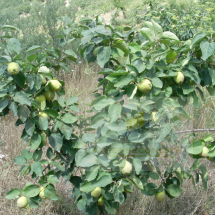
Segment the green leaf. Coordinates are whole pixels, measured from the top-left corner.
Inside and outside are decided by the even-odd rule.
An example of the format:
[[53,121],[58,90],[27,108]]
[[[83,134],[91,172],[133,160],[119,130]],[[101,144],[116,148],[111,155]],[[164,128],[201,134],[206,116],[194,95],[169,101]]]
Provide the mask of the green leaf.
[[51,183],[59,183],[60,181],[57,176],[56,174],[49,174],[47,177],[47,181]]
[[58,123],[58,127],[62,133],[63,134],[64,134],[65,139],[70,140],[71,139],[71,135],[73,131],[73,127],[70,125],[68,125],[64,123],[59,121]]
[[200,164],[200,161],[199,160],[195,160],[193,164],[190,169],[193,170],[197,169]]
[[19,74],[13,76],[13,79],[16,84],[21,88],[23,88],[25,83],[26,79],[23,73],[21,72],[17,73]]
[[7,100],[1,100],[0,103],[0,112],[2,112],[4,108],[6,108],[9,102],[8,98]]
[[19,31],[19,28],[16,27],[11,25],[4,25],[3,24],[2,29],[10,29]]
[[202,53],[202,58],[204,61],[208,59],[208,57],[209,57],[214,53],[215,49],[215,42],[208,43],[210,42],[207,41],[202,41],[200,45],[200,46]]
[[45,190],[44,188],[44,193],[47,198],[51,200],[58,200],[59,198],[57,194],[56,195],[56,191],[53,185],[49,184],[46,188]]
[[135,52],[141,51],[141,49],[139,45],[135,43],[131,43],[130,42],[129,47],[132,53],[137,53]]
[[114,142],[110,145],[112,146],[108,149],[108,158],[111,159],[116,157],[120,152],[121,151],[123,150],[123,144],[118,142]]
[[141,181],[137,176],[133,175],[131,175],[130,178],[139,189],[143,190],[143,188],[144,190],[143,185]]
[[203,137],[204,142],[213,142],[214,140],[214,139],[211,134],[208,134],[204,139]]
[[74,62],[78,61],[77,60],[77,56],[75,52],[71,50],[66,50],[65,53],[66,54],[70,56],[70,58],[68,59],[70,59]]
[[96,179],[95,181],[91,182],[94,187],[106,187],[107,185],[112,183],[113,181],[113,180],[110,173],[108,173],[102,172]]
[[16,39],[15,38],[11,38],[7,40],[7,46],[9,50],[10,53],[16,52],[14,53],[20,54],[21,50],[21,46],[20,42]]
[[18,108],[18,116],[19,118],[23,123],[26,122],[27,119],[30,112],[29,109],[24,106],[21,106],[21,104]]
[[81,167],[90,167],[96,164],[97,164],[97,158],[94,154],[90,154],[88,155],[82,159],[82,160],[79,165]]
[[53,161],[51,161],[51,164],[55,166],[58,170],[63,171],[65,171],[65,169],[62,165],[57,162]]
[[34,150],[38,148],[41,143],[41,136],[38,134],[33,134],[33,136],[31,138],[30,144],[31,150]]
[[193,38],[191,43],[191,47],[192,49],[200,43],[206,36],[206,34],[201,32],[199,33],[197,33]]
[[18,113],[17,106],[17,104],[15,102],[11,102],[9,106],[9,108],[12,112],[15,117]]
[[182,191],[181,189],[178,185],[174,184],[170,184],[166,189],[166,190],[170,195],[174,197],[178,197]]
[[143,36],[148,40],[152,42],[155,41],[155,34],[153,30],[149,28],[143,27],[140,31]]
[[26,51],[26,53],[40,49],[42,49],[42,47],[37,45],[35,45],[31,47]]
[[34,173],[35,171],[35,174],[39,175],[37,176],[42,176],[43,169],[41,163],[38,161],[32,164],[31,165],[31,169]]
[[110,146],[114,141],[114,140],[108,137],[103,136],[98,140],[97,145],[98,147],[103,148],[107,146]]
[[77,203],[77,207],[80,211],[84,211],[82,210],[86,209],[86,205],[87,203],[85,199],[80,199]]
[[47,119],[48,118],[46,118],[42,116],[36,116],[35,119],[36,125],[42,130],[47,130],[48,126],[48,122],[49,123]]
[[93,101],[91,105],[95,107],[94,108],[97,110],[100,110],[106,107],[107,106],[115,103],[115,100],[113,98],[105,96],[104,94],[103,96],[101,96],[97,98]]
[[57,111],[52,109],[50,109],[42,111],[47,114],[53,118],[58,117],[58,112]]
[[32,158],[32,154],[29,150],[25,149],[22,150],[22,154],[27,160],[31,160]]
[[66,115],[65,113],[61,119],[64,123],[71,124],[77,121],[77,117],[74,115],[70,113],[66,113]]
[[95,179],[97,177],[98,171],[100,168],[100,166],[92,166],[87,172],[86,179],[87,181],[91,181]]
[[152,85],[158,88],[162,88],[163,86],[163,82],[158,78],[152,78],[151,81],[152,81]]
[[187,150],[187,151],[189,154],[193,154],[196,155],[201,153],[203,149],[202,142],[200,141],[194,141],[192,144],[188,145]]
[[166,39],[179,41],[178,37],[173,33],[169,31],[165,31],[164,33],[163,31],[162,38]]
[[105,47],[101,47],[98,52],[97,57],[98,65],[102,68],[103,68],[105,64],[109,61],[111,52],[111,50],[110,46],[103,46]]
[[122,107],[122,106],[118,104],[119,105],[115,104],[113,104],[109,106],[108,112],[110,120],[110,122],[112,122],[116,121],[119,117],[121,113]]
[[71,97],[66,101],[66,105],[69,106],[77,102],[78,101],[78,97]]
[[208,175],[207,170],[205,166],[200,166],[199,169],[202,173],[200,174],[202,179],[203,186],[205,190],[206,191],[207,191],[207,187]]
[[24,192],[22,192],[24,196],[29,197],[33,197],[38,195],[40,191],[40,187],[37,185],[31,185],[27,187],[22,191]]
[[114,122],[109,125],[109,129],[117,132],[123,132],[127,130],[126,123],[125,122],[121,120],[121,121]]
[[46,156],[50,159],[51,159],[53,155],[53,151],[52,148],[48,148],[46,154]]
[[36,152],[33,153],[33,160],[35,161],[39,161],[41,159],[42,155],[42,149],[38,149],[34,151]]
[[17,164],[21,165],[25,165],[27,162],[26,158],[20,155],[18,155],[15,159],[14,157],[14,162]]
[[79,165],[86,154],[86,150],[84,149],[80,149],[75,155],[75,161],[77,166],[79,166]]
[[[155,40],[159,40],[163,35],[163,30],[161,26],[156,22],[152,19],[151,21],[152,23],[152,30],[153,28],[155,35]],[[151,25],[149,25],[148,26],[150,29],[151,27],[150,28]]]
[[96,188],[90,183],[92,182],[86,182],[82,184],[80,188],[80,191],[85,192],[90,192],[94,190]]
[[124,76],[120,77],[120,79],[115,82],[114,85],[116,87],[122,88],[123,87],[126,85],[127,85],[131,82],[134,81],[134,76],[132,74],[128,74],[126,75],[122,75]]
[[25,130],[28,135],[32,136],[35,129],[35,123],[30,119],[29,118],[26,122],[25,126]]
[[137,158],[135,158],[134,157],[133,162],[135,169],[137,175],[139,175],[141,170],[142,170],[142,165],[141,161]]
[[52,147],[57,151],[60,151],[62,147],[63,143],[63,136],[59,133],[52,133],[49,138],[49,142]]
[[21,194],[21,191],[18,189],[16,188],[11,190],[7,193],[6,198],[7,199],[14,199]]
[[27,98],[25,93],[21,92],[17,92],[13,98],[15,102],[18,102],[19,104],[31,106],[31,102],[29,98]]

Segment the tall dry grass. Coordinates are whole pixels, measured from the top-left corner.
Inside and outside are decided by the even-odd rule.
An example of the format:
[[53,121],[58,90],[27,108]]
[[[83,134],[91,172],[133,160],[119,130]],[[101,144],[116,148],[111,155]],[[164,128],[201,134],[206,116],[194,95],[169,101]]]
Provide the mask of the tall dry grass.
[[[6,155],[0,159],[0,204],[1,206],[0,215],[41,215],[45,214],[52,215],[80,215],[72,199],[69,198],[71,185],[61,180],[61,183],[55,185],[60,198],[57,202],[47,200],[43,201],[38,209],[31,209],[29,208],[20,210],[16,208],[16,200],[5,200],[6,192],[13,188],[22,188],[28,182],[33,180],[29,177],[18,177],[20,166],[14,164],[13,160],[17,155],[21,154],[22,149],[26,147],[20,138],[23,126],[15,127],[16,118],[10,114],[0,119],[0,127],[1,131],[0,142],[0,155]],[[184,180],[183,191],[179,197],[174,199],[167,199],[163,202],[159,203],[152,197],[147,197],[139,192],[136,188],[133,193],[129,194],[127,200],[120,208],[118,215],[187,215],[194,214],[198,215],[215,214],[215,186],[215,171],[214,164],[205,159],[201,159],[201,162],[207,166],[209,178],[208,191],[204,191],[201,183],[194,189],[191,180]],[[78,115],[90,116],[87,110],[91,109],[89,105],[93,98],[92,93],[96,89],[98,76],[99,67],[93,64],[87,65],[83,62],[73,66],[70,70],[74,70],[71,74],[61,73],[56,76],[65,81],[66,97],[73,96],[79,96],[80,111]],[[214,99],[207,94],[206,101],[201,103],[199,111],[193,107],[187,107],[187,111],[193,116],[193,120],[185,120],[183,130],[195,128],[210,128],[215,127],[215,122]],[[190,157],[184,166],[190,167],[194,161]],[[177,160],[181,159],[181,149],[178,145],[177,152]],[[195,137],[200,138],[207,133],[197,133]],[[186,134],[182,134],[179,139],[184,139]]]

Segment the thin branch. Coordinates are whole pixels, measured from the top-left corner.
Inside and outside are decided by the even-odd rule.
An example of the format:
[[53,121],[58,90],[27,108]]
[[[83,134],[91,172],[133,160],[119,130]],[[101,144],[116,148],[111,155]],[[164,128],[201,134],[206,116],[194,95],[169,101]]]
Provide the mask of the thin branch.
[[215,131],[215,129],[194,129],[190,130],[187,130],[175,132],[177,134],[179,134],[191,132],[195,132],[208,131]]
[[177,63],[177,62],[182,55],[183,53],[182,52],[178,54],[177,59],[173,62],[174,64]]

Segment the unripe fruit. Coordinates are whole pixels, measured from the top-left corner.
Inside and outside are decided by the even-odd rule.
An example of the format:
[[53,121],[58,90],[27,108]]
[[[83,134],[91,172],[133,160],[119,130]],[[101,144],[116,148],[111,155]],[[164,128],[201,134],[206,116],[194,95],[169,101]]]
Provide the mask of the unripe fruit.
[[47,145],[47,139],[45,134],[41,133],[41,140],[43,144],[43,146]]
[[51,80],[49,83],[50,90],[55,91],[60,91],[62,87],[62,84],[57,80]]
[[165,191],[160,192],[155,194],[155,199],[160,202],[164,201],[164,200],[166,197]]
[[140,92],[145,93],[149,92],[152,88],[152,85],[151,81],[147,79],[145,79],[141,80],[138,84],[137,87]]
[[44,76],[42,75],[40,75],[42,79],[42,85],[45,85],[46,84],[46,80]]
[[40,187],[40,193],[39,194],[40,198],[45,199],[46,197],[44,191],[45,188],[44,187]]
[[45,117],[47,119],[48,119],[48,115],[47,114],[43,112],[39,112],[39,115]]
[[124,167],[120,167],[120,170],[122,174],[130,174],[132,171],[132,164],[130,162],[126,161],[124,162],[126,162]]
[[95,198],[98,198],[101,194],[101,188],[100,187],[96,187],[91,193],[91,196]]
[[13,75],[17,75],[18,74],[20,69],[19,70],[19,66],[16,62],[12,62],[8,64],[7,70],[9,74]]
[[156,116],[157,112],[152,112],[150,118],[151,116],[151,118],[154,122],[159,118],[157,117]]
[[22,197],[18,198],[17,202],[17,206],[20,208],[23,208],[27,206],[28,202],[26,197],[24,196],[20,196]]
[[39,95],[41,96],[38,96],[34,99],[38,102],[41,103],[45,101],[46,101],[46,99],[44,95]]
[[104,197],[100,197],[98,200],[98,204],[99,206],[103,206],[104,205],[103,198]]
[[55,96],[55,92],[50,90],[46,91],[44,94],[45,98],[49,101],[53,100]]
[[177,75],[174,77],[174,81],[178,84],[182,84],[183,83],[185,78],[182,72],[179,71]]
[[202,151],[199,155],[204,158],[206,158],[209,151],[209,149],[205,146],[204,146]]

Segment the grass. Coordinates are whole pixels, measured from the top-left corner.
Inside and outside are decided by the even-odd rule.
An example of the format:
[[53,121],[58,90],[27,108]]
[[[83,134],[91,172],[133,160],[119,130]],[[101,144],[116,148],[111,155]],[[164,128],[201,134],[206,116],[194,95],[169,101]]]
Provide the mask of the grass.
[[[16,118],[10,114],[0,119],[0,127],[1,131],[0,142],[0,154],[7,155],[0,160],[0,195],[1,209],[0,214],[19,215],[41,215],[45,214],[52,215],[80,215],[73,200],[68,197],[71,195],[71,185],[68,183],[65,184],[62,178],[60,183],[56,184],[56,189],[60,199],[55,202],[47,200],[43,201],[38,209],[30,209],[30,208],[19,210],[17,209],[15,200],[9,200],[5,199],[6,194],[11,188],[23,188],[26,182],[33,181],[29,176],[18,177],[20,166],[14,164],[13,159],[21,153],[22,149],[26,147],[20,138],[23,126],[15,127]],[[206,159],[201,159],[201,162],[207,166],[209,178],[208,191],[204,192],[201,181],[194,189],[192,184],[192,180],[184,180],[183,191],[180,196],[174,199],[167,199],[163,202],[159,203],[152,197],[143,195],[139,190],[135,189],[133,193],[129,194],[127,200],[120,208],[118,215],[185,215],[192,214],[198,215],[215,214],[215,210],[214,206],[215,202],[215,171],[214,164]],[[62,73],[58,75],[60,79],[65,80],[66,97],[79,95],[80,112],[78,115],[90,116],[87,110],[91,109],[89,105],[93,98],[91,95],[96,88],[98,76],[99,67],[93,64],[87,65],[83,63],[70,68],[75,71],[70,74]],[[185,120],[183,130],[194,128],[210,128],[214,127],[215,114],[214,109],[215,104],[213,98],[207,95],[204,103],[202,102],[199,110],[189,106],[188,110],[193,117],[193,120]],[[194,161],[189,157],[184,166],[190,167]],[[181,149],[178,145],[177,161],[181,159]],[[200,138],[207,133],[197,133],[195,138]],[[182,139],[186,136],[184,134],[179,137]],[[165,158],[170,162],[170,158]]]

